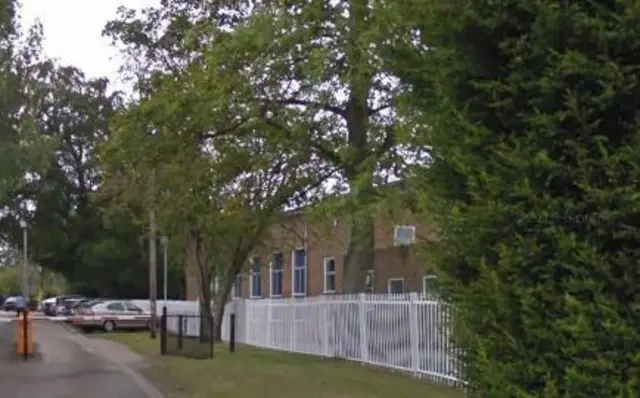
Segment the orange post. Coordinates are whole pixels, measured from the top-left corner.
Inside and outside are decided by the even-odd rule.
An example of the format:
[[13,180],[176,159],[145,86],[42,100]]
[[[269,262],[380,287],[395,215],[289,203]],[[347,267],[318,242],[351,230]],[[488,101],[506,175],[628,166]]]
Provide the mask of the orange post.
[[22,312],[18,314],[16,321],[15,335],[16,353],[20,355],[24,355],[26,359],[28,356],[33,354],[33,321],[31,315],[27,312]]

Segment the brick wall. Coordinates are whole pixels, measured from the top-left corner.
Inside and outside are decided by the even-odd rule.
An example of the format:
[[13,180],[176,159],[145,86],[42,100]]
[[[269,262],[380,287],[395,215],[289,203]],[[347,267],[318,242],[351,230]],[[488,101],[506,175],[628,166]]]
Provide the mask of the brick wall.
[[[321,219],[306,219],[301,214],[291,214],[285,221],[272,227],[267,238],[252,257],[259,257],[261,265],[260,273],[261,297],[270,297],[270,273],[269,264],[276,252],[282,253],[283,260],[282,285],[283,297],[292,296],[293,278],[292,253],[294,249],[304,248],[306,235],[307,261],[307,296],[313,296],[325,293],[325,279],[324,260],[329,257],[335,259],[335,276],[336,294],[341,292],[343,268],[349,233],[349,226],[344,220],[328,217]],[[405,291],[422,291],[422,278],[429,273],[427,265],[419,259],[414,247],[410,246],[394,246],[394,226],[399,225],[408,225],[415,226],[417,240],[431,239],[434,234],[423,225],[417,224],[409,213],[395,218],[379,217],[375,224],[374,293],[387,293],[389,278],[403,278]],[[250,263],[246,271],[240,276],[242,297],[249,297],[251,292]]]

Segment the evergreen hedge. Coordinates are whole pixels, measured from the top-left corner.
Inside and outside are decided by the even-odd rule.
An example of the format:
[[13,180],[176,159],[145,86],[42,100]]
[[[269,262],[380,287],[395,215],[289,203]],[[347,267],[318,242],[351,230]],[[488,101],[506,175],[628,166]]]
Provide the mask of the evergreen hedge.
[[422,113],[427,126],[420,139],[434,149],[434,164],[418,172],[422,189],[421,202],[426,215],[441,229],[442,242],[430,252],[445,282],[445,294],[458,308],[457,340],[465,352],[466,373],[472,396],[485,398],[566,397],[640,397],[640,191],[640,3],[636,0],[603,1],[427,0],[413,3],[412,13],[423,32],[422,41],[431,48],[420,53],[413,48],[397,48],[395,71],[414,88],[412,102]]

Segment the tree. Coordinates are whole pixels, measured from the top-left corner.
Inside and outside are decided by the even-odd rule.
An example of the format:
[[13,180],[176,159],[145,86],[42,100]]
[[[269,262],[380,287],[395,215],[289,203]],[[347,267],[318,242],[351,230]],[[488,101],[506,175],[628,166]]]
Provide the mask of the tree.
[[[348,292],[363,292],[366,272],[373,266],[374,219],[370,209],[376,202],[375,186],[403,176],[406,157],[418,157],[421,151],[408,146],[397,146],[398,125],[394,106],[404,89],[388,71],[382,57],[395,26],[389,23],[387,7],[381,3],[370,5],[365,1],[263,2],[249,7],[248,2],[230,1],[227,6],[243,16],[230,33],[224,28],[209,36],[218,38],[206,54],[206,62],[214,62],[221,68],[235,72],[232,95],[236,95],[236,103],[249,107],[262,106],[262,119],[270,126],[304,144],[310,159],[319,160],[337,169],[332,179],[339,189],[326,194],[348,192],[346,204],[341,210],[351,215],[349,246],[345,265],[343,291]],[[229,39],[220,40],[222,34]]]
[[34,112],[42,98],[41,88],[38,81],[38,74],[43,65],[40,46],[42,35],[41,28],[38,24],[31,28],[26,36],[20,35],[17,20],[17,2],[13,0],[1,0],[0,5],[0,206],[9,205],[14,198],[10,194],[25,182],[25,175],[42,171],[47,164],[52,152],[51,143],[36,134]]
[[[420,149],[397,145],[398,126],[394,108],[403,89],[389,72],[382,58],[397,21],[390,19],[388,7],[381,2],[370,8],[365,1],[257,3],[231,0],[211,4],[199,1],[174,0],[165,2],[163,8],[145,11],[139,20],[132,11],[122,11],[120,20],[109,24],[107,30],[110,35],[128,44],[126,54],[145,60],[146,65],[134,69],[145,76],[180,72],[195,62],[214,65],[227,71],[227,77],[234,82],[233,89],[225,93],[234,105],[231,116],[245,111],[241,108],[262,109],[259,116],[265,123],[288,137],[303,143],[312,162],[321,161],[337,170],[332,180],[342,194],[344,189],[350,192],[348,204],[341,210],[351,213],[352,234],[345,273],[345,292],[363,291],[366,270],[372,267],[373,245],[373,218],[367,209],[376,202],[374,187],[404,173],[406,157],[420,157]],[[325,196],[337,192],[330,188]]]
[[[95,155],[96,147],[110,137],[109,124],[112,117],[123,106],[119,93],[110,93],[106,79],[87,79],[77,68],[56,66],[49,62],[39,64],[37,85],[40,98],[37,108],[33,108],[36,136],[54,144],[46,167],[10,192],[13,201],[7,210],[29,221],[30,248],[29,253],[33,260],[50,270],[62,273],[76,291],[90,295],[139,297],[147,289],[144,280],[144,256],[141,252],[140,228],[122,214],[105,222],[102,216],[102,204],[96,196],[101,186],[101,174]],[[0,227],[11,244],[20,245],[22,237],[15,218],[6,218],[0,222]]]
[[[214,274],[224,280],[215,302],[219,330],[226,301],[236,276],[247,263],[247,257],[263,238],[269,225],[284,207],[321,183],[328,167],[309,160],[304,143],[293,139],[262,120],[263,104],[240,99],[230,94],[237,76],[222,65],[205,58],[207,39],[226,40],[223,31],[231,21],[220,10],[202,6],[201,2],[169,1],[162,8],[145,10],[140,17],[123,9],[119,20],[108,23],[106,33],[125,44],[125,54],[138,56],[128,69],[142,72],[137,74],[142,99],[121,120],[118,138],[104,147],[104,165],[111,170],[111,180],[121,201],[133,203],[142,198],[146,204],[160,211],[161,222],[172,236],[180,236],[190,263],[197,269],[202,313],[211,314],[210,286]],[[140,180],[148,181],[155,174],[153,186]]]
[[421,130],[422,143],[433,148],[433,165],[416,171],[421,187],[420,203],[426,217],[438,226],[442,240],[431,252],[446,282],[445,294],[457,306],[457,341],[462,349],[473,397],[634,397],[640,395],[640,362],[633,347],[640,345],[638,250],[638,174],[640,85],[638,81],[640,9],[635,1],[558,2],[545,0],[530,2],[469,0],[458,2],[433,0],[413,2],[412,15],[403,14],[408,25],[415,28],[417,43],[399,43],[393,63],[397,74],[412,87],[414,109],[430,128]]
[[[268,228],[286,206],[303,199],[317,188],[331,172],[320,164],[312,168],[301,143],[288,139],[258,118],[261,108],[244,108],[240,114],[228,93],[230,83],[228,71],[218,70],[210,63],[205,65],[195,64],[179,74],[157,80],[153,93],[133,107],[119,119],[117,134],[104,146],[102,160],[112,186],[117,186],[113,198],[118,202],[140,207],[142,202],[158,211],[160,224],[166,232],[182,241],[188,261],[197,272],[202,314],[212,314],[210,286],[214,276],[223,282],[214,301],[219,337],[224,308],[236,275],[247,265],[248,257],[266,235]],[[153,174],[153,185],[139,182],[141,177],[145,182]],[[174,110],[168,118],[167,108]],[[234,115],[231,120],[223,115]]]

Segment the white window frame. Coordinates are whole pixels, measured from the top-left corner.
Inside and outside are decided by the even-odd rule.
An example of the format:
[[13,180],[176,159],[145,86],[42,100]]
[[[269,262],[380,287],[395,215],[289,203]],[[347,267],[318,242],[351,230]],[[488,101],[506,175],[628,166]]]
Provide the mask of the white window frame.
[[423,276],[422,281],[422,294],[425,299],[429,299],[427,296],[426,286],[427,284],[427,280],[433,279],[437,280],[438,279],[436,275],[432,274],[427,275]]
[[[408,246],[414,244],[415,242],[416,227],[413,225],[397,225],[394,227],[393,236],[393,245],[397,247],[398,246]],[[411,240],[409,243],[399,242],[397,238],[397,233],[399,229],[404,228],[405,228],[411,230]]]
[[[336,291],[336,262],[334,256],[325,256],[323,259],[323,277],[324,281],[323,286],[323,292],[326,294],[334,294]],[[329,275],[333,275],[334,284],[333,289],[327,289],[327,278]],[[333,261],[334,265],[334,270],[330,272],[327,269],[327,265],[329,261]]]
[[[291,255],[291,270],[292,274],[291,287],[292,297],[303,297],[307,295],[307,287],[308,255],[306,247],[299,247],[292,250]],[[304,268],[304,277],[305,275],[304,288],[305,288],[303,293],[295,293],[295,274],[296,270],[295,263],[295,255],[296,251],[301,251],[299,250],[304,250],[305,254],[305,260],[303,270]]]
[[[388,279],[387,288],[387,292],[389,295],[400,294],[405,294],[405,279],[404,277],[401,277],[397,278],[390,278]],[[402,293],[392,293],[391,290],[391,286],[392,282],[396,282],[398,281],[402,282]]]
[[[254,270],[254,264],[255,260],[261,261],[261,258],[258,256],[253,256],[252,258],[251,256],[250,273],[249,271],[250,281],[249,285],[250,290],[249,295],[250,298],[255,299],[262,298],[261,274],[261,266],[257,273]],[[260,284],[260,296],[254,295],[254,278],[257,274]]]
[[[284,278],[283,279],[284,267],[284,256],[282,252],[273,252],[271,258],[269,262],[269,297],[276,298],[282,297],[283,284]],[[273,294],[273,278],[276,271],[279,274],[281,279],[280,282],[280,286],[281,290],[280,294]],[[283,262],[281,269],[276,270],[273,268],[275,255],[279,254],[282,256]]]

